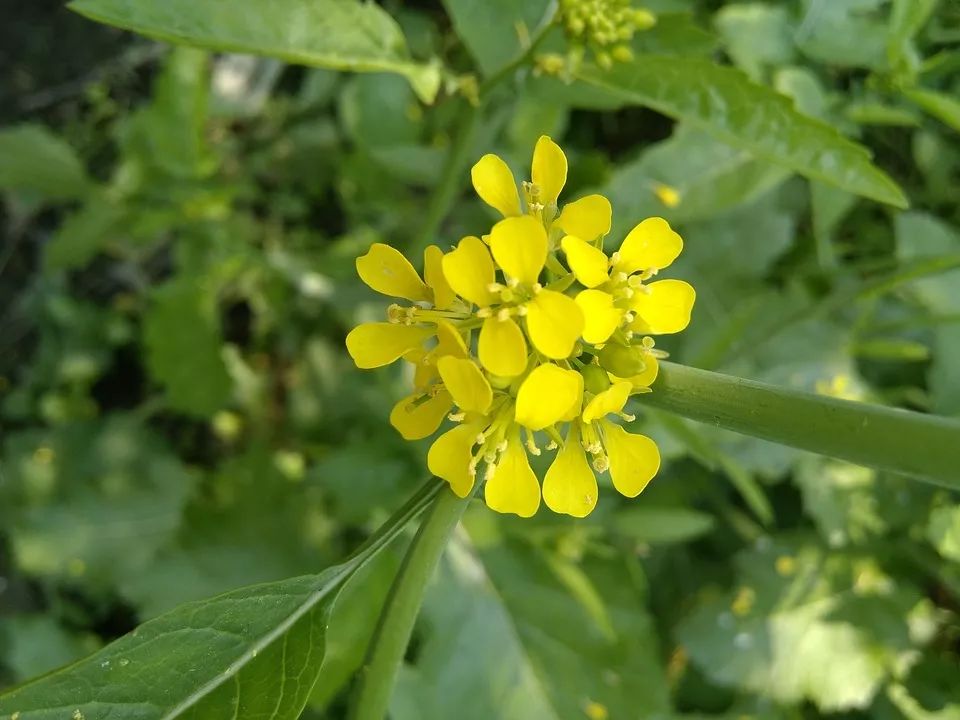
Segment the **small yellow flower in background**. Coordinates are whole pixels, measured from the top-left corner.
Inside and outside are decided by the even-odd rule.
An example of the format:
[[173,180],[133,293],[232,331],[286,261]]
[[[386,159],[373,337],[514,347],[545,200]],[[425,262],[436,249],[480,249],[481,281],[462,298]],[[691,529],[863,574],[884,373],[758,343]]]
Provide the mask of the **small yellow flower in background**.
[[666,207],[671,209],[676,207],[682,202],[682,195],[676,188],[662,183],[658,183],[654,185],[653,191],[658,200]]
[[[428,468],[463,498],[472,492],[480,476],[489,508],[529,518],[544,504],[556,512],[583,518],[595,508],[599,493],[598,475],[608,474],[614,489],[630,498],[639,494],[659,470],[661,456],[651,438],[626,431],[616,420],[635,420],[625,409],[631,395],[649,392],[658,368],[653,335],[679,332],[688,325],[695,296],[692,286],[676,279],[647,282],[677,259],[683,242],[663,218],[650,218],[638,224],[609,257],[603,250],[603,238],[611,229],[612,208],[605,196],[589,195],[562,206],[558,201],[567,177],[567,158],[557,144],[544,135],[535,146],[529,180],[518,185],[508,165],[496,155],[484,155],[471,170],[473,185],[480,198],[503,216],[484,236],[467,236],[445,252],[433,245],[425,251],[423,278],[399,251],[379,243],[356,261],[360,278],[375,291],[407,302],[389,306],[386,322],[360,324],[347,337],[348,350],[359,368],[376,368],[401,359],[414,365],[412,393],[395,404],[389,420],[406,440],[432,436],[448,418],[454,424],[436,438],[427,455]],[[542,480],[534,473],[528,457],[541,455],[544,449],[556,452]]]

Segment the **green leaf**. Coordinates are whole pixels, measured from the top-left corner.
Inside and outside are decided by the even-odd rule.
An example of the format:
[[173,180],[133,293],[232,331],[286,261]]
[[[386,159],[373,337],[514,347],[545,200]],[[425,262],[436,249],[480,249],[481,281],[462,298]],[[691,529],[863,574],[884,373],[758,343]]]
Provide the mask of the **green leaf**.
[[695,663],[716,683],[764,695],[779,703],[796,703],[809,698],[824,712],[868,707],[883,681],[916,650],[906,616],[920,599],[920,593],[905,582],[895,589],[873,560],[824,551],[815,544],[766,539],[754,549],[737,556],[738,578],[734,589],[720,597],[705,599],[681,624],[677,635]]
[[[588,557],[580,567],[565,559],[547,557],[521,542],[504,539],[500,532],[512,523],[500,520],[484,509],[468,514],[465,523],[473,544],[455,540],[441,566],[439,580],[429,591],[424,608],[424,632],[415,661],[403,669],[390,709],[393,720],[487,720],[492,717],[507,720],[582,720],[591,702],[604,706],[611,717],[649,717],[669,711],[665,676],[656,653],[657,640],[652,620],[643,607],[646,590],[640,568],[627,568],[628,559]],[[562,578],[554,567],[557,562],[567,565]],[[595,598],[602,599],[599,618]],[[451,662],[451,658],[467,658],[469,662]],[[570,570],[580,577],[571,584]]]
[[960,563],[960,505],[939,507],[931,513],[927,531],[927,536],[943,557]]
[[729,53],[735,63],[752,77],[760,77],[765,67],[772,65],[782,65],[791,61],[793,54],[792,28],[787,7],[773,6],[761,3],[735,3],[722,7],[714,17],[714,22]]
[[[754,200],[785,180],[791,171],[757,158],[751,153],[718,140],[704,132],[681,125],[670,139],[652,146],[634,161],[622,164],[614,172],[608,183],[600,191],[609,198],[615,210],[615,226],[610,236],[620,240],[639,219],[651,216],[661,216],[676,224],[709,219],[734,207]],[[680,202],[675,208],[666,207],[653,192],[659,184],[668,185],[680,194]],[[784,250],[779,244],[767,236],[764,243],[764,249]],[[710,248],[719,244],[711,241]]]
[[512,0],[444,0],[444,5],[453,22],[454,28],[477,63],[483,75],[489,76],[520,57],[526,50],[533,35],[552,18],[555,9],[550,0],[529,0],[525,2],[516,2]]
[[440,71],[438,65],[415,62],[411,59],[401,29],[388,13],[375,4],[356,0],[274,0],[268,4],[254,0],[170,0],[161,4],[146,0],[75,0],[68,7],[92,19],[170,42],[198,46],[217,51],[229,51],[271,56],[291,63],[351,71],[379,71],[396,72],[406,77],[424,102],[431,103],[440,87]]
[[934,91],[918,88],[903,90],[903,95],[929,114],[960,133],[960,102],[955,97]]
[[861,67],[880,71],[886,67],[887,26],[882,7],[887,0],[803,0],[804,13],[794,37],[797,47],[808,57],[830,65],[846,67]]
[[710,532],[715,524],[714,517],[706,513],[686,508],[633,505],[629,507],[619,509],[614,517],[614,528],[620,533],[638,542],[651,543],[670,543],[687,542]]
[[588,67],[578,76],[590,85],[602,88],[632,104],[646,106],[687,123],[733,146],[747,150],[758,157],[863,196],[904,208],[908,202],[899,187],[871,162],[869,150],[843,137],[828,125],[797,112],[788,99],[747,79],[741,72],[700,59],[653,55],[639,56],[634,62],[617,64],[608,72]]
[[200,416],[209,416],[221,408],[229,397],[232,386],[221,351],[222,341],[212,293],[199,282],[190,278],[182,278],[156,289],[152,302],[144,317],[144,337],[147,365],[152,376],[165,387],[167,403],[174,409]]
[[113,241],[127,215],[126,210],[102,194],[95,194],[81,208],[65,219],[44,249],[44,257],[46,268],[50,270],[58,270],[71,269],[84,266]]
[[367,545],[347,561],[318,574],[240,589],[208,600],[188,604],[147,623],[93,655],[73,665],[0,695],[0,715],[15,715],[21,720],[55,720],[81,716],[88,720],[118,717],[140,720],[174,720],[178,718],[230,719],[272,717],[276,720],[297,719],[320,672],[329,610],[342,583],[387,545],[424,509],[440,488],[440,482],[430,481],[371,538]]
[[888,58],[894,63],[899,59],[907,57],[911,51],[910,42],[924,26],[936,7],[938,0],[893,0],[888,32],[887,47]]
[[16,509],[8,528],[13,553],[21,570],[38,576],[58,578],[85,577],[96,583],[113,583],[126,576],[146,571],[161,546],[176,532],[192,483],[183,465],[154,436],[129,416],[115,415],[93,422],[65,424],[50,432],[31,430],[8,437],[3,454],[9,462],[4,483],[0,484],[0,504]]
[[52,200],[64,200],[82,197],[90,189],[91,183],[80,160],[72,148],[63,140],[40,125],[22,125],[0,130],[0,190],[21,190],[35,193]]
[[342,581],[351,573],[352,565],[332,567],[322,574],[241,589],[209,600],[188,604],[143,625],[101,651],[61,671],[0,696],[0,714],[18,714],[20,720],[51,720],[74,716],[95,720],[113,715],[141,720],[196,717],[210,720],[274,716],[277,720],[298,718],[322,663],[327,611]]

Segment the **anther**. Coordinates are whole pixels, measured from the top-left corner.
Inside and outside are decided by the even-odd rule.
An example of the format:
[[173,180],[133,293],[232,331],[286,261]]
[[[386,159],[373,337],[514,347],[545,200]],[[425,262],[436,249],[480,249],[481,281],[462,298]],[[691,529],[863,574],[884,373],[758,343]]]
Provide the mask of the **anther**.
[[491,308],[485,307],[486,308],[481,308],[476,311],[476,316],[480,318],[487,318],[492,316],[492,312]]
[[497,314],[497,321],[504,322],[510,319],[511,312],[511,308],[507,307],[501,307]]

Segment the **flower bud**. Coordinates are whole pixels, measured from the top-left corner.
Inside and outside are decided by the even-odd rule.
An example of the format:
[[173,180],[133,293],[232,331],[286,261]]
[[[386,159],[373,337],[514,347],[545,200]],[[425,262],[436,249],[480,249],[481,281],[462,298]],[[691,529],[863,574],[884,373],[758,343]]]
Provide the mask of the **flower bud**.
[[600,393],[609,388],[611,384],[606,371],[598,365],[594,364],[588,364],[581,370],[584,380],[584,386],[587,391],[595,395]]
[[600,366],[617,377],[624,378],[632,377],[641,373],[645,370],[644,353],[641,347],[628,346],[612,342],[606,344],[599,353]]

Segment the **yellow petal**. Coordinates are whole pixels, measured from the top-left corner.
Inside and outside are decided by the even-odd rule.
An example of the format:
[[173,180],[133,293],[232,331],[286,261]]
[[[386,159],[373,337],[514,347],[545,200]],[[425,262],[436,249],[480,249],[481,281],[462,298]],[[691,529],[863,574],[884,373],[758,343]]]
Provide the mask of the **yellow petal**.
[[486,154],[472,167],[471,174],[472,182],[476,192],[485,203],[494,208],[506,217],[520,215],[520,207],[517,186],[511,171],[505,162],[495,154]]
[[660,455],[657,447],[653,440],[643,435],[629,433],[621,427],[607,421],[602,421],[603,441],[610,464],[609,468],[612,482],[617,491],[628,497],[636,497],[656,474],[660,465]]
[[626,378],[619,378],[611,374],[609,376],[612,381],[616,382],[622,379],[631,383],[634,388],[642,388],[649,387],[655,380],[658,374],[659,367],[657,358],[652,353],[645,353],[643,359],[646,367],[642,373]]
[[376,291],[389,296],[404,298],[413,301],[432,301],[432,293],[411,264],[399,251],[392,247],[381,243],[374,243],[366,254],[356,259],[357,271],[363,282]]
[[632,309],[637,316],[630,328],[636,332],[654,334],[669,334],[679,332],[688,326],[695,299],[695,290],[688,282],[670,279],[655,282],[645,286],[647,291],[636,292],[631,300]]
[[567,233],[589,242],[607,234],[610,230],[612,221],[612,209],[609,200],[602,195],[594,194],[565,205],[555,223]]
[[358,368],[369,369],[388,365],[409,351],[415,349],[427,338],[434,333],[434,329],[403,325],[383,322],[362,324],[352,329],[345,340],[348,351]]
[[500,320],[495,317],[485,319],[479,335],[478,348],[479,359],[484,368],[494,375],[502,377],[514,377],[521,374],[526,368],[528,359],[526,342],[522,330],[513,319]]
[[589,289],[580,292],[575,299],[583,314],[585,323],[583,333],[583,338],[587,343],[599,344],[607,341],[619,325],[624,311],[614,306],[614,298],[608,293],[598,290]]
[[541,203],[548,206],[556,203],[558,197],[566,181],[567,171],[567,160],[561,148],[548,136],[544,135],[539,138],[534,150],[531,175],[532,181],[540,190],[539,198]]
[[479,431],[478,425],[458,425],[437,438],[428,452],[427,465],[432,474],[445,480],[449,483],[453,492],[461,498],[467,497],[474,485],[474,475],[470,469],[473,448]]
[[479,367],[472,360],[456,358],[451,356],[443,356],[437,362],[437,368],[445,386],[462,411],[484,413],[489,409],[492,402],[492,389]]
[[566,256],[568,265],[580,283],[588,288],[593,288],[609,280],[609,270],[608,259],[604,252],[590,245],[579,237],[568,235],[561,240],[561,246]]
[[587,516],[596,506],[598,495],[598,487],[596,478],[586,459],[584,451],[579,441],[579,435],[574,424],[561,448],[546,474],[542,488],[544,502],[552,511],[581,518]]
[[526,317],[527,327],[530,339],[537,350],[547,357],[554,359],[563,359],[569,357],[584,328],[584,318],[581,309],[573,299],[559,292],[542,290],[526,306],[527,313]]
[[455,298],[455,294],[443,274],[442,265],[443,253],[441,249],[434,245],[429,245],[424,252],[424,278],[433,295],[433,305],[438,308],[443,309],[449,308]]
[[540,487],[536,476],[530,466],[524,446],[520,439],[519,431],[514,431],[508,439],[506,449],[502,455],[493,475],[485,484],[485,501],[490,508],[501,513],[512,513],[522,517],[531,517],[537,512],[540,502]]
[[583,410],[582,418],[585,422],[589,423],[599,419],[611,413],[619,413],[623,408],[633,387],[629,381],[621,381],[612,385],[607,389],[594,396]]
[[679,234],[672,230],[668,222],[661,217],[651,217],[636,225],[626,237],[619,250],[615,267],[615,271],[630,274],[638,271],[652,268],[661,269],[668,267],[682,251],[683,241]]
[[515,413],[516,422],[534,431],[541,430],[568,417],[572,408],[579,410],[583,392],[583,378],[580,373],[562,368],[553,364],[545,364],[537,367],[524,379],[517,394]]
[[546,232],[540,221],[529,215],[507,218],[497,223],[491,230],[488,241],[495,261],[508,277],[516,278],[523,283],[530,285],[536,282],[547,258],[548,241]]
[[468,301],[482,307],[489,306],[495,298],[487,287],[495,281],[494,265],[486,246],[478,237],[468,236],[461,239],[456,249],[444,255],[442,259],[443,274],[454,292]]
[[418,440],[428,437],[438,429],[443,420],[453,407],[453,402],[450,395],[443,387],[436,394],[425,399],[418,392],[399,401],[394,407],[390,415],[390,423],[401,435],[405,440]]
[[439,320],[437,324],[437,345],[432,352],[434,362],[438,358],[448,355],[461,358],[466,358],[468,354],[467,346],[461,334],[453,324],[445,320]]

